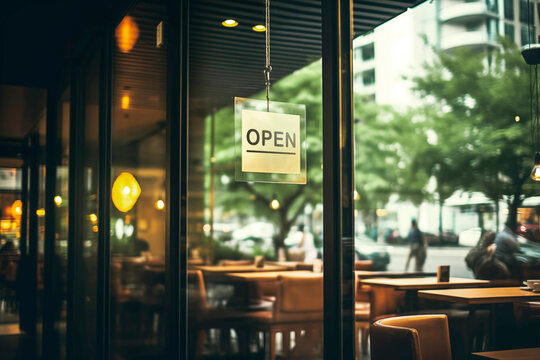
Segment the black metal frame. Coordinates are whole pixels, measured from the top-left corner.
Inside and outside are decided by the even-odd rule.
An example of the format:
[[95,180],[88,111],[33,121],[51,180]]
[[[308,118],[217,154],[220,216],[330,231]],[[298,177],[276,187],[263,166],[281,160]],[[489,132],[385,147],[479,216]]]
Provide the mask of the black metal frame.
[[322,1],[323,101],[323,188],[324,260],[324,349],[325,359],[353,359],[355,346],[354,337],[354,207],[353,197],[354,171],[353,154],[354,139],[352,110],[353,106],[352,75],[352,0]]

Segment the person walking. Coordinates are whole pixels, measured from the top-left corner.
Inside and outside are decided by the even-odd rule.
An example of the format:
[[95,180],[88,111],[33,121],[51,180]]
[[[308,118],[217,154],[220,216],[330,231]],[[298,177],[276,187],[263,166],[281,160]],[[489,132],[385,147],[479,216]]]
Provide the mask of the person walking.
[[412,219],[411,224],[411,229],[407,237],[408,242],[410,246],[410,251],[406,263],[405,267],[405,271],[408,271],[410,261],[413,256],[415,259],[415,271],[419,272],[423,270],[424,265],[426,257],[426,251],[424,242],[424,238],[422,233],[419,229],[417,224],[416,219]]

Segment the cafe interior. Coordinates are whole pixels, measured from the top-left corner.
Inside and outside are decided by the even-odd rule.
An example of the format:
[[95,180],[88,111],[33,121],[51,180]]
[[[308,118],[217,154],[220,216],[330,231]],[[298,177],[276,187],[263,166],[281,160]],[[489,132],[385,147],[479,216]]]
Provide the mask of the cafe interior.
[[[428,264],[402,270],[361,256],[360,204],[379,180],[361,176],[364,163],[371,167],[392,167],[400,164],[377,164],[377,152],[393,151],[407,159],[402,149],[377,147],[369,149],[355,134],[378,111],[357,96],[352,42],[424,4],[440,7],[441,1],[393,0],[120,0],[114,1],[56,0],[48,2],[25,0],[0,4],[0,354],[1,359],[328,359],[540,359],[540,279],[540,267],[525,267],[520,276],[490,277],[460,274],[442,258],[433,259],[427,249]],[[252,111],[299,117],[298,143],[291,135],[282,142],[297,147],[299,176],[286,176],[279,170],[284,164],[257,148],[253,160],[266,169],[245,176],[242,120]],[[279,130],[256,135],[280,149]],[[359,163],[355,152],[373,155],[372,162]],[[522,122],[534,123],[528,108],[522,110]],[[377,135],[390,131],[383,115]],[[410,246],[403,242],[401,259],[404,264]],[[530,194],[538,196],[540,187],[529,184]],[[398,189],[404,182],[390,179],[389,186]],[[540,13],[540,5],[533,1],[535,14]],[[521,85],[535,93],[528,81]],[[527,214],[538,221],[532,207]],[[372,110],[356,114],[363,106]],[[278,160],[289,155],[277,152]]]

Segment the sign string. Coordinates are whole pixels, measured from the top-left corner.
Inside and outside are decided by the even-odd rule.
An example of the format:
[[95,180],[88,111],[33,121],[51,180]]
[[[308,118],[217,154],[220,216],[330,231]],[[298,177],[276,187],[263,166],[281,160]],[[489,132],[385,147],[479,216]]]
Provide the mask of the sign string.
[[272,70],[270,63],[270,0],[265,0],[265,50],[266,54],[265,59],[265,67],[264,71],[265,79],[266,94],[267,106],[267,112],[269,112],[270,92],[270,73]]

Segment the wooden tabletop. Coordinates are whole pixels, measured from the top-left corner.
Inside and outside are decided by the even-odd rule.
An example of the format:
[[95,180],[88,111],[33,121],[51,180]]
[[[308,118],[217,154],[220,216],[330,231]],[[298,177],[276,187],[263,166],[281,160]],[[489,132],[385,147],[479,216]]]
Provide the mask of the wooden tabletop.
[[398,272],[378,271],[356,270],[355,275],[363,279],[379,277],[382,278],[413,278],[428,277],[432,277],[436,276],[436,272]]
[[512,302],[519,300],[533,300],[540,299],[540,293],[534,293],[530,291],[520,289],[519,287],[494,287],[492,288],[478,288],[456,289],[434,290],[425,290],[417,292],[419,297],[424,298],[452,302],[457,302],[471,304],[490,304]]
[[444,289],[460,287],[470,287],[487,286],[490,282],[486,280],[482,280],[462,278],[451,277],[448,282],[438,282],[436,277],[422,277],[420,278],[382,278],[360,279],[361,284],[373,285],[393,288],[397,290],[414,290],[437,289]]
[[296,270],[293,270],[285,272],[281,271],[259,272],[245,272],[227,273],[228,277],[236,278],[240,280],[251,281],[272,280],[276,280],[278,276],[283,275],[289,276],[292,275],[296,277],[304,277],[308,278],[317,277],[322,277],[322,273],[315,273],[310,271]]
[[264,265],[263,267],[259,268],[252,265],[245,265],[223,266],[209,266],[194,266],[193,268],[200,270],[207,274],[223,274],[235,272],[263,272],[282,271],[286,271],[290,269],[284,266],[272,265]]
[[499,351],[479,352],[473,354],[476,358],[481,359],[485,359],[512,360],[535,360],[540,359],[540,348],[528,348],[524,349],[520,349]]

